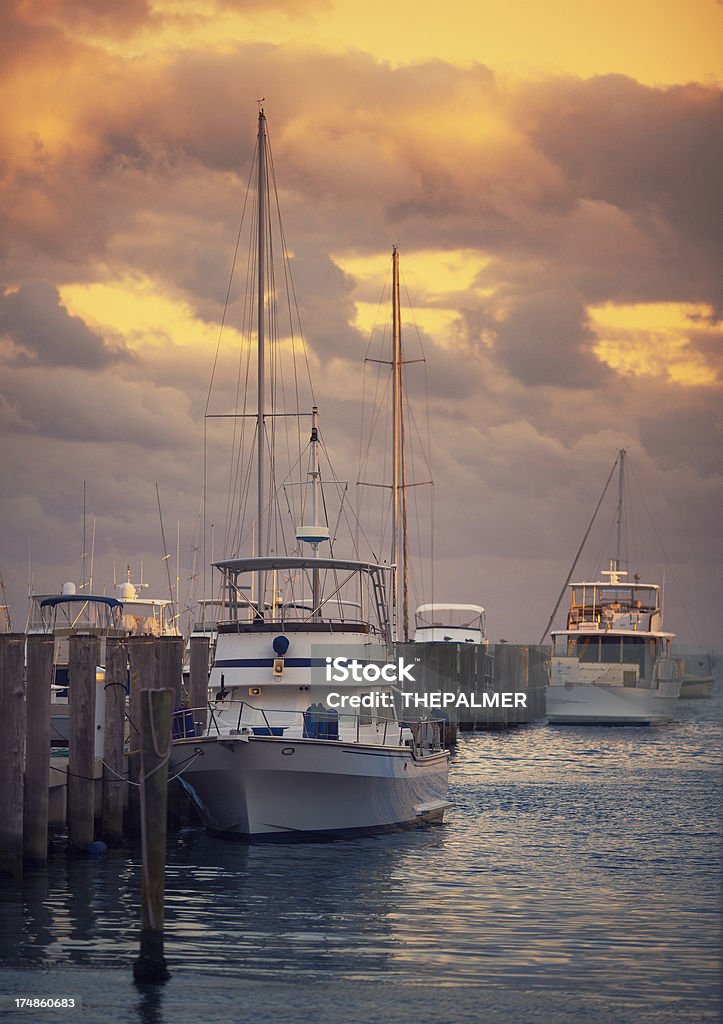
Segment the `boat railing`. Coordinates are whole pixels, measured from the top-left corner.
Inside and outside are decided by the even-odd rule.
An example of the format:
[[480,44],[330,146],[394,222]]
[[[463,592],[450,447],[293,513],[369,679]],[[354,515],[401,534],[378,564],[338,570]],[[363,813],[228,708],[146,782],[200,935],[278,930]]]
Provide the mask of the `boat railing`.
[[246,701],[226,701],[221,709],[216,701],[209,701],[205,707],[177,709],[173,714],[172,735],[174,740],[208,737],[243,737],[265,736],[282,737],[289,740],[310,739],[334,740],[381,746],[391,745],[412,747],[415,754],[432,752],[443,749],[445,720],[430,716],[407,722],[400,722],[398,718],[377,714],[372,718],[369,712],[362,714],[327,708],[323,704],[312,705],[305,710],[276,709],[255,706]]

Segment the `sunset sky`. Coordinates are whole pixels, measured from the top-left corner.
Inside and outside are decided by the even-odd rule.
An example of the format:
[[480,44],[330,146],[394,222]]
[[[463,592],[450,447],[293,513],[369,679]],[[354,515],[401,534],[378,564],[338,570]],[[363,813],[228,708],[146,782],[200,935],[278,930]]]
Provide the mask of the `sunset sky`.
[[[107,591],[128,562],[166,596],[156,483],[174,556],[179,524],[182,584],[188,574],[201,497],[203,412],[256,132],[257,99],[264,98],[300,310],[325,436],[344,476],[352,480],[358,451],[360,371],[394,243],[400,247],[404,282],[426,358],[435,501],[435,586],[422,600],[472,601],[486,606],[491,639],[538,640],[619,448],[629,452],[639,503],[630,567],[666,587],[666,625],[686,643],[720,643],[723,612],[721,407],[723,253],[723,5],[715,0],[553,0],[541,6],[518,0],[451,0],[447,4],[337,0],[128,0],[122,5],[83,0],[4,0],[0,36],[0,160],[2,523],[0,565],[15,628],[25,626],[29,572],[36,592],[53,592],[80,575],[83,481],[87,492],[87,529],[95,521],[94,584]],[[588,577],[608,554],[603,537],[578,572]]]

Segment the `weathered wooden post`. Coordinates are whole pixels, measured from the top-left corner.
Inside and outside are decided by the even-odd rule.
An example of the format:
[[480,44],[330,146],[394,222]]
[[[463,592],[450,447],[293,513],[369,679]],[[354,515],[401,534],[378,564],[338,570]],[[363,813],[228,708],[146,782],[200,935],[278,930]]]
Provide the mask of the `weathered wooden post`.
[[96,672],[100,657],[99,637],[80,635],[69,637],[69,749],[67,795],[68,804],[67,813],[69,846],[86,850],[94,840],[94,806],[95,786],[94,777],[96,698]]
[[168,769],[171,741],[171,722],[175,695],[172,688],[144,690],[140,695],[141,717],[141,772],[140,776],[142,857],[141,916],[141,935],[140,954],[134,966],[134,979],[139,983],[156,983],[164,981],[170,976],[166,966],[163,945]]
[[0,704],[2,709],[0,723],[0,877],[20,878],[22,874],[23,848],[23,765],[25,732],[24,671],[25,636],[21,634],[0,634]]
[[197,733],[203,732],[206,726],[207,716],[209,669],[209,652],[210,644],[208,636],[198,636],[190,638],[190,672],[189,705],[193,710],[193,718]]
[[127,813],[125,823],[126,832],[130,836],[137,836],[140,831],[140,799],[137,785],[140,775],[141,707],[141,690],[155,688],[158,668],[156,641],[151,636],[129,637],[128,644],[130,687],[129,702],[129,743],[128,770],[129,788]]
[[49,781],[51,690],[53,675],[54,640],[53,634],[32,634],[27,637],[26,728],[24,792],[23,852],[26,861],[36,864],[46,864],[48,851]]
[[182,681],[183,648],[184,644],[182,636],[165,636],[158,639],[158,663],[159,671],[158,675],[159,685],[163,687],[171,687],[174,691],[174,710],[183,704]]
[[[173,712],[184,704],[182,682],[184,640],[181,636],[167,636],[158,639],[158,672],[157,685],[162,688],[170,688],[174,694]],[[181,825],[188,817],[188,800],[179,783],[175,781],[169,784],[168,799],[169,822],[176,826]],[[179,717],[179,727],[183,728],[185,717],[182,713]]]
[[124,735],[125,721],[126,687],[128,668],[128,648],[126,638],[107,638],[106,645],[105,702],[103,770],[102,829],[103,839],[114,845],[121,845],[123,833],[123,814],[125,795]]

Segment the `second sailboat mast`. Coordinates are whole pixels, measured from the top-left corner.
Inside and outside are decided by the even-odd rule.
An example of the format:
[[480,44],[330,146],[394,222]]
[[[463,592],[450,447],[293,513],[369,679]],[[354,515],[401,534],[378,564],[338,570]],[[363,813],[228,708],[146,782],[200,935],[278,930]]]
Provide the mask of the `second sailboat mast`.
[[[265,510],[264,447],[265,421],[265,314],[266,292],[265,276],[266,264],[266,121],[262,107],[259,112],[258,139],[258,255],[257,332],[257,535],[257,555],[262,556],[267,554],[266,545]],[[264,618],[265,606],[265,574],[259,571],[257,600],[259,617]]]
[[[401,605],[402,619],[402,640],[407,641],[409,630],[408,600],[406,496],[406,468],[404,446],[404,436],[401,325],[399,258],[398,249],[394,245],[392,260],[393,269],[392,288],[392,338],[393,348],[392,371],[392,403],[393,407],[392,424],[392,542],[391,562],[397,565],[394,580],[394,605],[395,621]],[[401,554],[399,550],[400,526],[401,530]],[[400,603],[400,577],[402,584],[402,594]],[[399,512],[400,494],[402,507],[400,516]]]

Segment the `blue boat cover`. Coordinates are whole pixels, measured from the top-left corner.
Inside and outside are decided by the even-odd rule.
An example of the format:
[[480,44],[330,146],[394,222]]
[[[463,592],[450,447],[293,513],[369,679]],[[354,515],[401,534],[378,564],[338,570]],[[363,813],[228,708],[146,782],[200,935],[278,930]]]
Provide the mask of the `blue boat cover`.
[[122,602],[115,598],[103,596],[96,596],[72,594],[66,595],[56,595],[43,599],[40,603],[40,607],[53,607],[59,604],[66,603],[92,602],[104,604],[111,608],[118,607],[122,608]]

